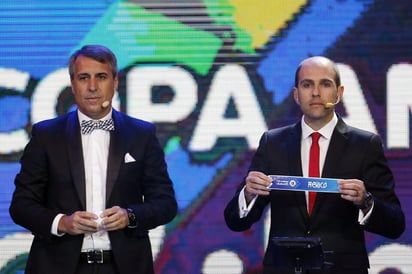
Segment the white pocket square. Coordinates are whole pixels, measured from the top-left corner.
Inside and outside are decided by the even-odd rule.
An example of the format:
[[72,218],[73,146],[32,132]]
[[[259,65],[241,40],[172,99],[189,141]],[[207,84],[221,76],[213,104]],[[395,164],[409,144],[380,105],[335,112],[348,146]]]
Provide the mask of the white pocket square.
[[126,163],[135,162],[136,160],[128,153],[126,153],[124,158],[124,162]]

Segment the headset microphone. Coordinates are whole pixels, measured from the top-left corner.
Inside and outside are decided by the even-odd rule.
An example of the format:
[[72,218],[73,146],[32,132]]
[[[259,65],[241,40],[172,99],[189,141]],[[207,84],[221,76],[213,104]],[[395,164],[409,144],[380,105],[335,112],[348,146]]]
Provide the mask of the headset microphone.
[[110,105],[110,101],[107,100],[103,102],[101,106],[103,107],[101,108],[106,108]]
[[340,98],[339,95],[335,103],[333,103],[329,102],[325,104],[325,108],[327,108],[327,109],[331,108],[340,102]]

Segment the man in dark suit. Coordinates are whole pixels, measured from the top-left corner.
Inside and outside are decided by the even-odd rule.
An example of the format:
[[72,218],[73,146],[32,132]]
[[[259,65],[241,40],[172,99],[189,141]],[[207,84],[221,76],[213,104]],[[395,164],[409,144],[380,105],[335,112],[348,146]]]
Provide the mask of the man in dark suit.
[[15,222],[31,231],[34,235],[25,273],[116,273],[120,274],[153,273],[153,261],[148,230],[167,223],[175,217],[177,209],[173,186],[168,174],[163,151],[155,134],[155,128],[153,124],[126,115],[117,111],[111,107],[111,102],[118,85],[118,77],[116,56],[107,48],[96,44],[83,47],[72,55],[69,62],[69,71],[72,89],[78,110],[56,118],[38,123],[33,126],[31,139],[24,151],[21,161],[21,169],[15,180],[15,189],[10,208],[10,214]]
[[[394,189],[395,185],[394,178],[385,158],[381,139],[375,134],[349,126],[335,113],[334,106],[342,97],[344,89],[341,85],[339,73],[335,64],[330,59],[318,56],[305,59],[296,70],[295,78],[294,99],[304,113],[302,119],[295,124],[265,132],[261,138],[259,146],[252,160],[248,174],[238,189],[235,196],[227,205],[224,214],[228,227],[235,231],[243,231],[248,229],[259,220],[266,206],[270,203],[270,215],[271,221],[269,240],[274,237],[309,237],[320,238],[325,254],[325,260],[333,265],[322,269],[308,270],[303,273],[314,273],[353,274],[368,273],[369,262],[365,245],[364,230],[391,238],[398,238],[405,230],[405,218]],[[273,182],[268,175],[309,176],[309,158],[313,132],[319,132],[321,136],[319,140],[320,154],[318,167],[321,175],[316,177],[337,178],[339,193],[317,193],[313,208],[309,213],[310,196],[308,191],[268,190],[268,186]],[[263,263],[264,273],[295,273],[293,269],[288,270],[276,265],[274,259],[282,255],[275,252],[273,245],[268,244]]]

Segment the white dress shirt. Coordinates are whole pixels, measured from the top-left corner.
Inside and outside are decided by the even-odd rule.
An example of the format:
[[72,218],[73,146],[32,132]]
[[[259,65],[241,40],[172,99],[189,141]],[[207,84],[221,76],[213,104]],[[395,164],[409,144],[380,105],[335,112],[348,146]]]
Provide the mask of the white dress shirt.
[[[106,200],[106,182],[108,155],[110,139],[110,133],[111,132],[99,129],[95,129],[89,134],[81,134],[83,155],[85,171],[86,189],[86,212],[92,212],[98,215],[106,208],[105,202]],[[82,247],[82,251],[86,251],[90,249],[97,249],[110,250],[111,248],[108,234],[101,225],[99,232],[85,234]],[[58,223],[63,214],[58,214],[53,223],[52,230],[52,234],[61,236],[65,234],[58,234],[57,229]],[[79,111],[78,110],[79,124],[83,120],[93,120]],[[106,120],[112,117],[112,111],[100,120]],[[101,222],[100,218],[96,221]]]

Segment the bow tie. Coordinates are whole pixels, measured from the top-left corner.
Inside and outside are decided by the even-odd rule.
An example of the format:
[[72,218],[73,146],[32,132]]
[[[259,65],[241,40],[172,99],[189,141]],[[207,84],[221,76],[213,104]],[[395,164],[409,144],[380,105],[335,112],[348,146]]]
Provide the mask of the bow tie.
[[82,120],[81,123],[81,130],[82,134],[88,134],[92,132],[92,131],[96,129],[100,129],[108,131],[114,130],[114,124],[112,119],[109,119],[105,120]]

